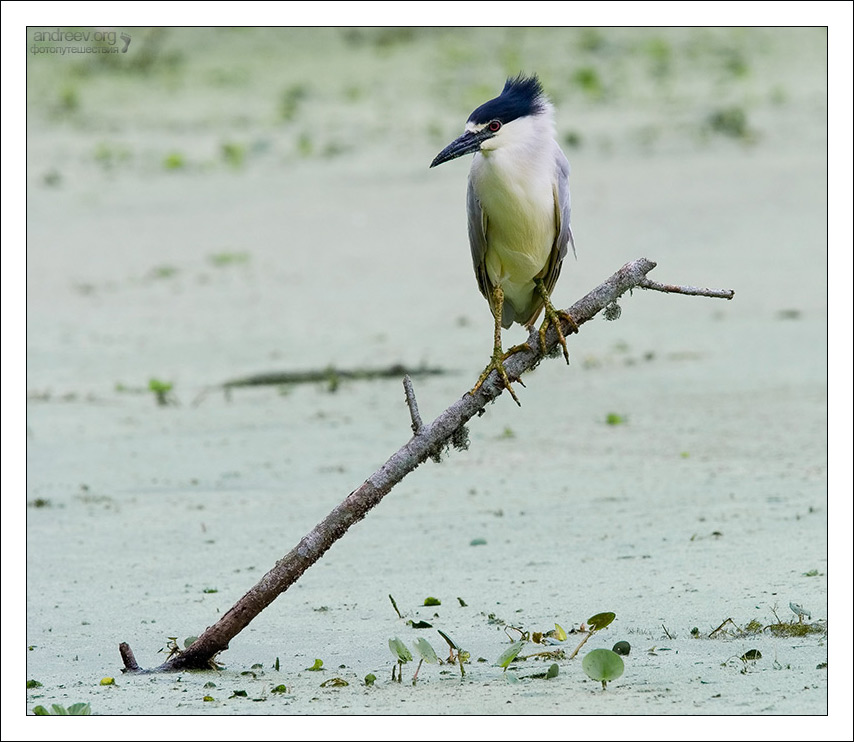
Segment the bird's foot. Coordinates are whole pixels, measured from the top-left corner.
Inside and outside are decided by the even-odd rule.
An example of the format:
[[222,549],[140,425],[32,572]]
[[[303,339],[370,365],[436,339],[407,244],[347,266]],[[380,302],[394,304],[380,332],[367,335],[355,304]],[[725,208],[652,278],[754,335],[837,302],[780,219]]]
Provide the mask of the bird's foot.
[[535,352],[527,342],[519,344],[513,346],[503,353],[502,359],[506,360],[516,353],[519,352],[524,352],[531,353]]
[[[482,372],[477,382],[470,392],[473,395],[477,392],[493,370],[497,370],[504,386],[510,394],[517,405],[521,407],[521,404],[512,387],[510,378],[504,366],[503,361],[518,349],[526,348],[530,350],[527,346],[514,346],[507,354],[503,353],[499,345],[494,351],[490,362]],[[523,386],[525,386],[520,378],[513,379]]]
[[570,314],[562,310],[556,310],[548,299],[544,305],[545,312],[545,316],[542,324],[539,330],[539,338],[541,350],[544,355],[548,352],[545,338],[549,324],[553,324],[557,332],[559,341],[562,347],[564,358],[569,365],[569,355],[564,332],[562,326],[562,321],[566,321],[569,326],[570,334],[579,332],[578,326]]

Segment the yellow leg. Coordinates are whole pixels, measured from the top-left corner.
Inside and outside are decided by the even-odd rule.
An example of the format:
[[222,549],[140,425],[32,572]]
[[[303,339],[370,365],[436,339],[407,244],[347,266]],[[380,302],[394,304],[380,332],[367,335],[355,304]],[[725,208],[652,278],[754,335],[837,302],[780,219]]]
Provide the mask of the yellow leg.
[[503,352],[501,340],[501,321],[504,298],[504,293],[500,286],[496,286],[493,292],[492,306],[495,320],[493,353],[490,362],[481,374],[477,382],[469,393],[474,394],[480,387],[493,370],[497,370],[505,386],[518,406],[522,406],[513,389],[508,375],[502,362],[506,356]]
[[564,356],[567,364],[569,364],[569,355],[562,327],[561,320],[565,320],[569,324],[570,332],[578,333],[578,327],[574,320],[567,312],[555,309],[545,288],[541,279],[535,279],[535,284],[542,297],[544,302],[545,316],[539,331],[539,336],[541,349],[544,355],[546,352],[546,343],[545,338],[549,323],[553,324],[557,330],[559,341],[562,347]]

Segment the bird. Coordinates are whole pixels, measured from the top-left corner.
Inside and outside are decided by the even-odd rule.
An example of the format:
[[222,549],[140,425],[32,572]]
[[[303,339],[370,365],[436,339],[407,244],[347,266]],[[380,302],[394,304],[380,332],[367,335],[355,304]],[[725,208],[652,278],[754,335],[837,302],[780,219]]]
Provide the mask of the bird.
[[480,292],[487,300],[494,318],[494,338],[492,358],[470,393],[474,395],[494,369],[517,404],[521,405],[503,363],[512,354],[522,350],[533,351],[528,345],[518,345],[503,353],[501,330],[516,322],[530,329],[545,309],[545,317],[539,332],[541,351],[546,354],[546,332],[550,323],[555,326],[567,365],[570,359],[561,320],[565,320],[571,333],[579,330],[569,313],[555,309],[550,300],[570,245],[576,255],[570,220],[569,162],[555,139],[554,107],[546,95],[537,74],[507,78],[501,94],[477,107],[467,119],[464,132],[433,159],[430,168],[474,152],[468,180],[467,195],[468,236],[475,275]]

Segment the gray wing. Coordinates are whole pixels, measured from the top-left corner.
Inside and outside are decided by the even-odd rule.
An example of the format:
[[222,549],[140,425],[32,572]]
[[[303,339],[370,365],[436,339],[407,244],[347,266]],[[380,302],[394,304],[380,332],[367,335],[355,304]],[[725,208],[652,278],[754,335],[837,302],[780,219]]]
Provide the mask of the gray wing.
[[575,257],[576,253],[570,222],[571,202],[569,184],[570,167],[567,159],[559,146],[556,146],[557,184],[556,206],[559,223],[559,229],[557,241],[560,261],[567,255],[567,244],[571,245]]
[[486,237],[487,225],[487,218],[478,199],[475,195],[471,180],[469,180],[467,196],[468,233],[473,265],[479,289],[484,296],[491,302],[493,287],[490,282],[486,271],[485,258],[487,247]]
[[575,247],[570,224],[570,211],[571,213],[569,182],[570,165],[559,146],[555,143],[556,182],[554,187],[555,213],[557,232],[548,264],[542,273],[544,286],[547,292],[551,294],[560,274],[562,263],[568,251],[568,245],[572,247],[575,256]]

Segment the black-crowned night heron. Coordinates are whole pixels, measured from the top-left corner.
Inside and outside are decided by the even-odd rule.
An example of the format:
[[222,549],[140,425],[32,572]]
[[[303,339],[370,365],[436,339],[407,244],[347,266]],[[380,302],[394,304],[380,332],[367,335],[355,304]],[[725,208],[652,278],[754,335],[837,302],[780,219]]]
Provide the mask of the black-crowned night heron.
[[539,332],[541,348],[546,351],[545,335],[549,324],[554,324],[568,364],[569,356],[560,319],[566,320],[571,331],[578,331],[570,315],[554,309],[550,299],[569,245],[574,247],[570,223],[569,163],[555,139],[553,108],[536,76],[508,78],[500,95],[476,108],[468,118],[464,134],[447,146],[432,162],[430,168],[469,153],[475,153],[469,176],[467,198],[468,232],[474,268],[480,291],[488,301],[495,320],[493,355],[471,393],[478,390],[491,371],[496,368],[513,399],[519,404],[502,361],[515,352],[529,348],[523,344],[503,353],[500,327],[509,328],[514,321],[531,328],[545,307],[545,317]]

